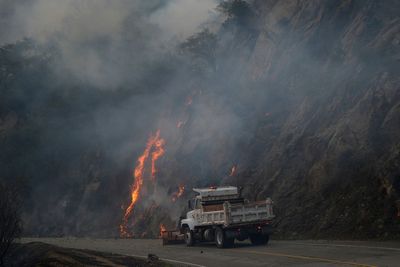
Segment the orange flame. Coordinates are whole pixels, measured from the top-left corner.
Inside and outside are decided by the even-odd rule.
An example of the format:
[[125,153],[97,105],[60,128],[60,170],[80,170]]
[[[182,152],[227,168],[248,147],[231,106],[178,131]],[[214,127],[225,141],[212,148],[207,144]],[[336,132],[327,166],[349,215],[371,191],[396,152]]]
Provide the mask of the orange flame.
[[161,223],[160,226],[160,236],[162,236],[162,233],[167,231],[165,225]]
[[155,180],[155,176],[157,171],[155,165],[156,161],[162,156],[163,156],[165,152],[164,147],[165,143],[164,139],[160,138],[159,135],[159,131],[158,131],[153,145],[155,149],[152,153],[151,166],[151,177],[154,184]]
[[237,165],[233,165],[231,169],[231,171],[229,175],[231,177],[235,175],[237,167]]
[[151,178],[154,183],[155,177],[156,172],[155,163],[164,153],[165,151],[163,147],[165,142],[160,136],[160,131],[158,130],[156,134],[150,136],[147,142],[146,147],[143,153],[138,158],[134,172],[134,182],[131,188],[131,201],[128,207],[126,208],[122,222],[120,225],[120,237],[133,237],[132,233],[128,230],[128,222],[133,212],[133,210],[140,196],[140,194],[143,184],[144,180],[145,164],[151,154]]
[[184,192],[185,188],[184,185],[180,185],[177,192],[174,192],[172,195],[172,202],[176,202],[176,200],[182,196]]

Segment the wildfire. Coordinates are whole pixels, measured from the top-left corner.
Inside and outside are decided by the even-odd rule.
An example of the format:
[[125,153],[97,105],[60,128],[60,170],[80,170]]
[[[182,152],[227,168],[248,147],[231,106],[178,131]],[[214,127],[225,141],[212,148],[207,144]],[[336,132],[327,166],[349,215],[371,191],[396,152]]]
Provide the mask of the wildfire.
[[164,147],[165,143],[164,139],[160,138],[159,133],[159,131],[158,131],[154,140],[154,145],[153,145],[155,149],[154,150],[152,153],[151,162],[151,177],[154,184],[155,180],[155,176],[157,171],[155,165],[156,161],[162,156],[164,155],[165,151]]
[[237,167],[237,165],[233,165],[231,169],[231,171],[229,175],[231,177],[235,175]]
[[140,195],[144,180],[145,164],[150,157],[151,159],[151,180],[155,183],[155,175],[157,171],[155,165],[156,161],[165,153],[164,147],[165,143],[164,139],[160,138],[160,131],[158,130],[155,135],[151,135],[148,140],[144,151],[138,158],[134,172],[134,181],[131,187],[131,201],[128,207],[126,208],[122,222],[120,226],[120,237],[132,237],[132,235],[128,229],[128,222],[132,215],[135,206],[140,196]]
[[160,236],[162,236],[162,233],[166,231],[167,231],[165,225],[161,223],[159,229],[160,227]]
[[174,192],[172,195],[172,202],[176,202],[178,198],[180,198],[184,192],[185,188],[184,185],[180,185],[177,192]]

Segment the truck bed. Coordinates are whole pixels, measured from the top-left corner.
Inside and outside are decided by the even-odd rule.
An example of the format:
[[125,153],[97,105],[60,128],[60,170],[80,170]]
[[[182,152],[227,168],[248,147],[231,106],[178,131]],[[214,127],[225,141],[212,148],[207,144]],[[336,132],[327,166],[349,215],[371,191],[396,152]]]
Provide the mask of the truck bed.
[[204,207],[201,213],[196,214],[196,219],[199,223],[200,226],[215,225],[222,225],[228,227],[238,225],[257,223],[265,222],[273,219],[274,217],[272,210],[272,199],[266,199],[268,200],[255,202],[247,203],[232,204],[226,201],[223,205],[214,205],[211,207]]

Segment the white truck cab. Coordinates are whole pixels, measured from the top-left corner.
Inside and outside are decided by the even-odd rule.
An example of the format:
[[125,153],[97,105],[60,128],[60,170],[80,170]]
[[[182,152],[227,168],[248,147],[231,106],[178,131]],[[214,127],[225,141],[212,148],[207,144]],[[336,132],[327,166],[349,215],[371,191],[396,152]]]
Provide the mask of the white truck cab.
[[181,231],[185,236],[185,241],[188,246],[192,246],[197,241],[215,241],[218,248],[234,246],[234,239],[242,241],[249,238],[253,244],[259,245],[266,244],[272,231],[271,222],[274,216],[272,209],[272,199],[268,199],[251,203],[243,199],[237,187],[231,186],[220,187],[196,188],[192,190],[199,194],[193,199],[189,201],[189,207],[190,211],[187,213],[186,218],[181,220],[180,225]]

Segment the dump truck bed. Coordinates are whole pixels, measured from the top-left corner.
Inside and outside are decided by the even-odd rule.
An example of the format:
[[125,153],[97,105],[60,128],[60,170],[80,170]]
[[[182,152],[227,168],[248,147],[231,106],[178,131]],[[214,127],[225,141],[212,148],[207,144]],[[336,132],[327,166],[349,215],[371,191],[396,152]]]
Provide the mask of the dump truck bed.
[[226,201],[223,205],[204,206],[201,213],[196,214],[196,219],[199,223],[198,226],[217,225],[222,225],[226,227],[232,227],[236,225],[250,224],[267,222],[271,220],[275,217],[272,211],[272,199],[266,199],[268,200],[249,203],[244,203],[232,204]]

